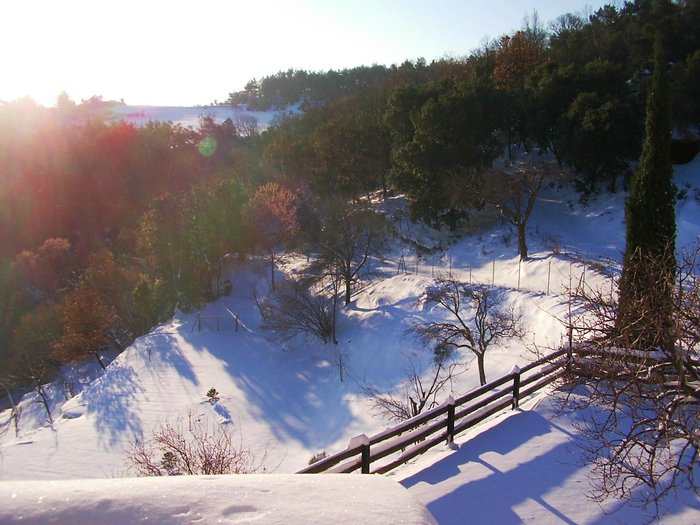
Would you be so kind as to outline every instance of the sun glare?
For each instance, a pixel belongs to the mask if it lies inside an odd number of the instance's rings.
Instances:
[[[292,68],[319,71],[375,64],[388,65],[422,57],[429,61],[447,55],[468,54],[486,36],[494,37],[516,28],[525,14],[537,8],[549,11],[554,8],[541,0],[519,3],[516,9],[510,0],[494,0],[486,10],[474,0],[442,3],[437,7],[416,0],[377,2],[366,0],[330,3],[317,0],[246,2],[226,2],[219,0],[203,0],[196,4],[177,0],[167,2],[159,0],[115,2],[30,0],[4,3],[2,13],[4,26],[0,36],[3,64],[3,81],[0,87],[0,100],[11,100],[27,95],[44,105],[55,105],[57,95],[64,90],[76,102],[96,95],[133,104],[194,105],[225,99],[231,91],[242,89],[247,81]],[[571,0],[556,9],[581,9],[585,3]]]

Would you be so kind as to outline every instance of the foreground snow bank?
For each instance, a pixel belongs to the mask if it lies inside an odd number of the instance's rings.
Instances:
[[[398,479],[416,499],[425,505],[440,525],[463,525],[467,515],[470,523],[508,525],[527,523],[542,525],[576,524],[581,525],[633,524],[654,522],[653,508],[645,509],[610,497],[598,504],[585,496],[591,491],[591,466],[586,461],[582,449],[589,446],[583,439],[576,427],[591,417],[593,410],[562,411],[562,396],[555,391],[543,390],[521,404],[519,409],[505,411],[488,421],[457,437],[453,447],[437,447],[390,474],[390,479]],[[695,525],[700,524],[700,498],[691,491],[680,491],[662,502],[660,524]]]
[[[417,503],[400,484],[381,476],[357,475],[261,475],[163,477],[159,478],[129,478],[94,480],[20,481],[0,482],[0,523],[70,523],[75,525],[99,523],[104,525],[147,522],[151,524],[246,522],[259,521],[266,524],[331,524],[379,523],[434,524],[432,516],[421,504]]]

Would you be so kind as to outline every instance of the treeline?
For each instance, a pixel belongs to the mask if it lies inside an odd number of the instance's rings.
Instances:
[[[541,151],[551,154],[561,166],[576,174],[574,181],[584,201],[600,190],[615,191],[626,183],[641,150],[645,99],[652,69],[652,46],[657,33],[664,43],[672,91],[674,124],[680,132],[696,129],[700,119],[700,42],[696,29],[700,14],[698,2],[658,0],[637,0],[617,9],[608,5],[589,17],[567,13],[545,27],[534,14],[520,30],[491,42],[464,58],[402,64],[398,66],[365,68],[320,74],[292,71],[265,78],[232,98],[253,95],[265,106],[302,100],[308,104],[302,116],[285,121],[267,134],[267,152],[282,176],[311,185],[314,190],[354,197],[378,186],[389,185],[411,197],[415,217],[455,225],[472,207],[485,205],[487,199],[477,189],[488,187],[490,179],[486,169],[501,155],[512,159],[514,147],[522,152]],[[340,78],[348,81],[329,95],[327,88],[316,88],[316,78],[333,83]],[[370,87],[357,94],[346,96],[360,83]],[[263,86],[274,86],[269,96]]]
[[[1,105],[0,113],[0,386],[14,384],[31,385],[38,388],[52,377],[60,364],[95,357],[99,362],[105,349],[121,349],[156,323],[171,316],[175,308],[189,309],[216,295],[222,255],[242,249],[241,211],[251,182],[236,176],[248,161],[246,153],[253,138],[229,121],[220,124],[204,117],[198,130],[155,121],[140,128],[126,122],[108,122],[99,111],[90,111],[63,96],[55,108],[43,108],[27,98]]]
[[[597,62],[614,65],[627,82],[638,84],[650,76],[650,53],[653,33],[661,32],[667,42],[668,59],[673,64],[672,76],[675,86],[675,114],[684,123],[697,122],[699,105],[696,97],[699,67],[697,25],[699,17],[697,3],[690,0],[668,1],[636,0],[625,4],[620,8],[605,6],[590,16],[567,13],[543,27],[535,14],[526,23],[525,32],[548,51],[537,61],[578,68]],[[469,56],[462,58],[444,58],[427,63],[424,59],[406,61],[401,64],[362,66],[353,68],[320,72],[291,69],[248,82],[242,91],[231,92],[227,102],[234,105],[245,104],[251,109],[262,110],[285,107],[292,104],[325,105],[347,96],[354,96],[368,89],[387,85],[422,84],[448,76],[465,79],[476,72],[467,65],[480,56],[493,54],[516,33],[489,43]],[[486,62],[478,72],[485,75],[493,68]],[[517,39],[510,45],[517,48],[519,43]]]
[[[306,109],[259,134],[253,126],[204,118],[198,131],[163,122],[139,127],[123,122],[110,122],[61,95],[56,108],[43,108],[26,99],[0,105],[0,386],[19,383],[40,388],[61,363],[96,356],[107,346],[121,348],[178,308],[188,310],[218,295],[223,265],[230,254],[263,253],[273,271],[280,246],[310,244],[327,258],[326,275],[339,276],[345,303],[368,254],[375,251],[373,232],[383,230],[356,204],[378,190],[385,198],[391,189],[409,196],[414,217],[455,227],[472,209],[496,204],[524,236],[528,205],[552,170],[521,168],[495,171],[494,159],[515,157],[515,151],[549,151],[561,167],[571,168],[584,200],[597,191],[619,189],[639,156],[654,37],[663,36],[673,95],[673,120],[678,130],[691,129],[700,122],[700,7],[697,1],[637,0],[618,9],[606,6],[588,18],[564,14],[546,29],[534,15],[522,29],[488,44],[463,59],[407,62],[397,67],[374,66],[321,74],[291,71],[249,83],[245,91],[231,96],[231,102],[264,108],[303,101]],[[521,256],[528,255],[523,238],[518,240]]]
[[[318,72],[291,69],[248,82],[242,91],[232,92],[226,102],[235,106],[244,105],[253,110],[283,109],[291,105],[298,104],[304,109],[326,105],[346,97],[359,95],[368,90],[409,83],[414,84],[421,84],[433,81],[445,75],[446,70],[454,70],[456,62],[450,59],[435,61],[428,65],[423,58],[414,61],[408,60],[397,66],[375,65]]]

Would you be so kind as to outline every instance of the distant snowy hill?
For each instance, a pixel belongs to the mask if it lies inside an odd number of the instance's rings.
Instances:
[[[199,128],[200,117],[211,116],[218,124],[230,118],[235,124],[242,116],[254,117],[261,129],[265,129],[277,118],[287,113],[297,111],[297,108],[289,108],[285,110],[272,110],[263,112],[257,111],[249,111],[242,107],[235,107],[227,105],[187,107],[169,106],[144,106],[121,104],[108,107],[107,115],[116,120],[126,120],[137,125],[142,125],[150,121],[168,121],[188,127]]]
[[[258,455],[268,449],[268,467],[278,473],[293,473],[306,465],[313,454],[341,450],[354,435],[375,433],[391,423],[373,412],[363,387],[397,391],[411,362],[427,371],[431,358],[405,330],[418,320],[439,319],[443,312],[420,301],[420,297],[436,276],[450,273],[460,280],[492,284],[503,291],[506,303],[522,310],[527,337],[492,349],[486,357],[486,377],[495,378],[532,359],[532,345],[557,347],[565,334],[566,288],[574,280],[584,279],[592,286],[610,287],[610,276],[617,272],[624,247],[624,195],[602,195],[585,208],[578,205],[573,191],[548,188],[541,196],[528,228],[531,259],[520,264],[514,232],[499,223],[452,234],[408,222],[402,198],[380,206],[393,218],[401,235],[412,243],[396,242],[386,261],[376,263],[379,276],[366,283],[350,305],[339,314],[338,345],[325,345],[300,337],[283,342],[261,328],[262,320],[253,298],[269,292],[264,264],[254,259],[233,264],[227,270],[234,292],[192,314],[181,313],[137,340],[109,365],[104,375],[89,383],[77,396],[66,395],[60,380],[53,385],[55,422],[49,425],[33,394],[25,397],[19,431],[16,435],[8,410],[0,413],[0,480],[103,478],[128,475],[123,455],[130,443],[149,435],[158,423],[192,414],[214,425],[230,425]],[[616,523],[615,514],[610,518],[584,498],[586,469],[579,465],[570,423],[553,417],[544,395],[522,404],[534,412],[504,412],[502,424],[484,424],[461,438],[459,451],[439,448],[393,475],[435,514],[439,523],[462,523],[463,511],[449,515],[451,506],[469,504],[469,516],[482,523]],[[686,198],[678,202],[679,249],[697,238],[700,227],[700,159],[676,169],[676,185],[688,189]],[[479,385],[476,367],[472,366],[453,383],[454,393],[463,393]],[[700,503],[694,499],[679,511],[679,523],[700,523]],[[307,260],[300,254],[280,269],[280,278],[294,274]],[[147,114],[198,119],[195,113],[161,111]],[[218,403],[209,404],[205,393],[214,386],[221,395]],[[8,492],[0,483],[0,509],[8,501]],[[341,355],[346,377],[340,382],[338,366]],[[625,514],[624,520],[638,521],[638,514]],[[433,250],[416,252],[417,243]],[[465,353],[464,360],[471,363],[474,357]]]

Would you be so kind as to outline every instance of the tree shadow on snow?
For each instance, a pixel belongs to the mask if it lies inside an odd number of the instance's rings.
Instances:
[[[251,416],[264,421],[270,428],[275,439],[282,442],[293,439],[307,448],[324,448],[341,438],[347,425],[354,419],[344,399],[345,393],[339,385],[338,372],[333,363],[335,349],[332,344],[328,344],[328,353],[298,350],[289,352],[284,351],[281,344],[276,344],[249,334],[207,334],[201,333],[188,337],[188,341],[195,349],[207,352],[226,363],[227,370],[238,388],[243,391],[249,406],[245,409]],[[229,338],[230,344],[221,345],[221,337]],[[235,424],[236,414],[235,408],[230,416]]]
[[[122,436],[127,436],[131,439],[142,434],[142,423],[135,405],[136,396],[144,391],[132,367],[121,362],[112,364],[105,375],[100,378],[90,387],[83,392],[83,401],[87,407],[87,414],[93,417],[100,440],[104,446],[114,446]]]
[[[165,367],[171,368],[183,379],[191,382],[195,385],[199,385],[199,381],[192,367],[192,364],[185,358],[180,350],[180,345],[183,344],[182,336],[169,334],[149,334],[140,340],[137,348],[141,359],[149,363],[149,369],[153,370],[157,373]]]
[[[518,413],[461,445],[459,449],[442,460],[400,482],[404,487],[410,488],[422,483],[436,485],[445,482],[449,487],[462,477],[465,482],[426,505],[439,524],[490,523],[520,523],[523,519],[512,509],[527,500],[534,500],[563,523],[572,524],[576,523],[547,502],[543,496],[581,468],[573,457],[570,461],[560,461],[570,453],[571,442],[564,442],[552,448],[532,448],[533,454],[542,449],[547,451],[522,463],[523,450],[519,448],[525,446],[529,441],[560,429],[539,414],[527,411]],[[495,465],[507,465],[508,469],[501,470]],[[508,454],[518,451],[511,459]]]
[[[200,384],[190,363],[182,354],[178,346],[180,342],[173,334],[150,334],[138,339],[130,350],[132,354],[127,364],[127,359],[115,361],[108,367],[103,376],[83,392],[83,402],[87,407],[87,413],[92,417],[101,442],[106,447],[112,447],[125,437],[130,441],[141,437],[143,433],[143,423],[139,415],[139,398],[146,390],[141,382],[139,370],[147,370],[156,375],[172,373],[196,385]]]

